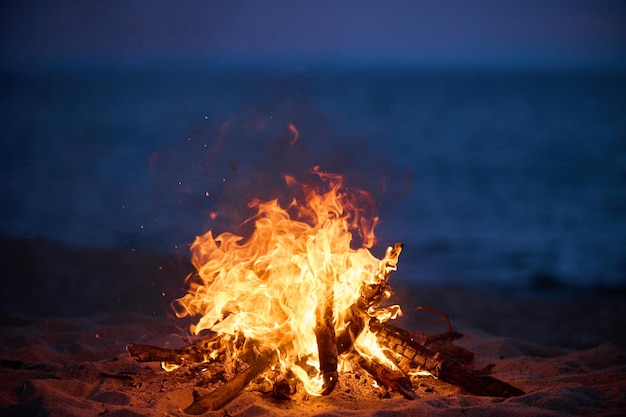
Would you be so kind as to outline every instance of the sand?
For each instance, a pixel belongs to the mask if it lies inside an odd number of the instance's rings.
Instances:
[[[207,393],[201,376],[184,367],[167,374],[158,364],[134,362],[124,348],[129,342],[169,347],[181,347],[191,342],[186,323],[169,315],[167,304],[187,267],[183,259],[134,252],[121,254],[114,251],[84,251],[41,241],[21,241],[4,238],[2,264],[3,288],[0,321],[0,416],[177,416],[192,402],[193,392]],[[573,415],[614,416],[626,415],[626,341],[622,333],[626,319],[623,293],[550,289],[533,295],[473,290],[442,286],[400,286],[398,299],[407,313],[399,322],[402,327],[429,332],[443,331],[441,320],[423,312],[412,312],[414,305],[429,305],[448,313],[456,330],[465,334],[456,343],[475,352],[477,369],[492,364],[491,375],[525,390],[525,395],[506,399],[470,395],[456,387],[427,376],[413,381],[419,399],[411,401],[373,386],[370,378],[360,369],[342,375],[334,392],[326,397],[296,396],[295,400],[279,401],[256,391],[245,392],[221,410],[206,414],[212,416],[468,416],[569,416]]]

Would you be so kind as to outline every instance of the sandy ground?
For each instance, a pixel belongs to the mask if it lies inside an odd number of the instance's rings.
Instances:
[[[0,416],[149,416],[184,415],[182,410],[192,402],[194,390],[202,394],[211,390],[201,375],[186,367],[167,374],[158,364],[134,362],[124,348],[129,342],[179,348],[191,342],[184,322],[168,315],[168,301],[180,294],[180,282],[189,268],[184,257],[163,258],[139,251],[83,251],[41,241],[26,241],[3,238],[1,242],[2,305],[0,311]],[[574,415],[615,416],[626,415],[626,340],[621,330],[626,327],[626,306],[624,293],[551,288],[529,295],[445,287],[414,287],[399,285],[397,299],[407,314],[397,323],[406,328],[434,333],[445,330],[441,319],[429,313],[412,311],[413,306],[428,305],[446,312],[464,337],[454,342],[475,352],[477,369],[492,364],[491,375],[525,390],[526,395],[505,399],[470,395],[442,381],[427,377],[412,380],[419,399],[411,401],[372,386],[372,380],[361,369],[341,375],[339,384],[329,397],[298,396],[292,401],[279,401],[255,391],[246,392],[217,412],[207,413],[216,416],[440,416],[470,415],[569,416]]]

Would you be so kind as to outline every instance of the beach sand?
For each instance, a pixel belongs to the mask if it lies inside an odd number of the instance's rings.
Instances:
[[[194,390],[204,395],[209,390],[200,384],[201,376],[184,367],[167,374],[157,363],[136,363],[124,348],[129,342],[176,348],[191,343],[187,322],[173,317],[167,304],[182,293],[182,279],[191,269],[185,256],[161,257],[150,252],[82,250],[45,241],[1,238],[2,290],[0,325],[0,416],[166,416],[185,415],[182,410],[192,403]],[[504,399],[471,395],[454,386],[427,376],[413,381],[419,398],[412,401],[372,386],[372,380],[359,368],[341,375],[339,383],[331,395],[323,397],[298,396],[292,401],[279,401],[255,391],[247,391],[218,411],[206,413],[211,416],[467,416],[569,416],[573,415],[618,416],[626,414],[626,306],[624,292],[554,288],[537,289],[533,294],[442,286],[399,285],[393,289],[406,314],[395,323],[404,328],[433,333],[446,330],[441,317],[412,309],[420,304],[436,308],[450,316],[454,329],[465,335],[455,343],[475,352],[477,370],[492,364],[491,375],[526,391],[522,396]]]

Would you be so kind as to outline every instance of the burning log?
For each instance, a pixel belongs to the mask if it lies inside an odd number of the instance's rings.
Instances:
[[[214,334],[213,336],[201,339],[182,349],[167,349],[149,345],[133,344],[128,344],[126,348],[130,355],[138,362],[163,362],[179,366],[185,363],[193,363],[197,364],[209,362],[211,356],[215,357],[220,348],[220,337]]]
[[[455,331],[442,333],[433,335],[415,331],[407,331],[413,341],[431,350],[451,358],[466,365],[473,363],[474,359],[474,353],[471,351],[462,347],[451,343],[455,340],[463,337],[463,334]]]
[[[352,346],[355,340],[365,328],[365,325],[369,319],[368,310],[372,310],[384,301],[390,298],[392,294],[391,288],[388,282],[391,272],[396,270],[398,259],[403,247],[403,243],[397,243],[393,246],[389,246],[384,257],[381,261],[374,278],[374,283],[361,287],[361,295],[357,300],[346,312],[346,316],[349,323],[343,332],[337,337],[334,329],[333,318],[334,295],[332,287],[327,289],[328,295],[320,310],[318,308],[318,317],[316,331],[320,368],[324,382],[321,395],[329,395],[336,384],[338,376],[337,371],[338,355],[347,352]],[[330,284],[334,284],[334,280],[326,280]],[[373,369],[376,365],[372,365],[368,368]],[[334,276],[330,270],[329,276]]]
[[[373,284],[364,285],[360,291],[360,296],[355,303],[351,305],[345,313],[346,321],[348,324],[341,334],[337,338],[337,344],[338,354],[340,355],[348,351],[352,346],[354,342],[364,329],[371,318],[367,310],[373,310],[384,301],[391,297],[392,293],[388,280],[391,273],[396,270],[398,260],[403,247],[403,243],[397,243],[387,248],[385,256],[381,261]]]
[[[327,395],[332,392],[337,382],[338,378],[337,365],[338,367],[338,351],[336,341],[336,335],[333,321],[334,293],[334,275],[330,270],[327,277],[326,298],[317,311],[317,322],[315,330],[315,334],[318,347],[318,354],[321,373],[324,381],[322,388],[321,395]]]
[[[359,355],[358,364],[371,375],[381,384],[401,394],[405,399],[412,400],[419,398],[412,388],[412,384],[409,378],[405,376],[402,372],[388,368],[388,367],[366,357]]]
[[[351,349],[356,339],[365,327],[366,322],[369,321],[369,316],[367,316],[363,307],[361,299],[359,299],[356,304],[350,307],[346,313],[346,319],[348,324],[344,330],[337,336],[336,340],[338,355],[344,354],[346,352]]]
[[[167,365],[174,368],[187,364],[200,364],[210,362],[216,359],[220,353],[224,353],[224,348],[223,337],[219,335],[213,335],[198,340],[182,349],[169,349],[149,345],[135,344],[129,344],[125,347],[133,359],[139,362],[162,362]]]
[[[208,411],[218,410],[241,394],[252,380],[268,368],[275,357],[275,352],[266,351],[253,361],[250,367],[227,382],[221,387],[206,395],[195,398],[193,403],[184,410],[186,414],[198,415],[203,414]]]
[[[411,336],[410,332],[386,323],[381,323],[373,320],[370,324],[371,330],[375,332],[379,342],[413,362],[436,377],[444,381],[460,387],[473,394],[486,396],[507,397],[523,395],[523,391],[507,383],[490,376],[479,374],[457,361],[430,349],[414,341]]]
[[[198,358],[186,356],[183,349],[170,349],[147,345],[128,344],[126,348],[132,358],[139,362],[165,362],[180,365],[186,362],[197,362]]]

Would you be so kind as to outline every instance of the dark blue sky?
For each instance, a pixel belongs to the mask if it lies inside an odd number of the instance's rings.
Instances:
[[[262,1],[187,1],[176,3],[162,0],[142,1],[76,1],[18,1],[1,3],[0,56],[4,67],[22,67],[84,63],[116,66],[205,62],[304,66],[334,64],[361,66],[507,67],[572,68],[626,68],[626,1],[535,0],[523,1],[489,0],[459,1],[335,1],[295,2],[284,0]]]

